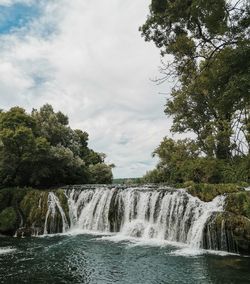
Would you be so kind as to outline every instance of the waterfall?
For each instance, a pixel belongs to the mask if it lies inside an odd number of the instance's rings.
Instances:
[[[169,188],[131,187],[131,188],[96,186],[78,186],[65,189],[65,193],[68,199],[69,219],[69,226],[66,218],[59,201],[55,194],[50,193],[48,197],[48,210],[44,228],[44,232],[48,234],[48,227],[50,227],[49,232],[55,232],[56,228],[56,212],[59,212],[62,220],[62,232],[68,230],[72,232],[76,231],[89,232],[114,233],[119,234],[125,237],[134,237],[148,239],[164,240],[184,243],[196,248],[200,248],[204,247],[204,229],[208,220],[213,213],[223,211],[224,200],[225,196],[219,196],[210,202],[204,202],[197,198],[192,196],[182,189],[176,190]],[[50,225],[48,226],[49,215],[50,217]]]
[[[67,231],[69,227],[67,219],[63,209],[62,208],[59,200],[57,196],[52,192],[51,191],[48,195],[48,208],[45,219],[44,230],[44,234],[60,232],[65,232]],[[40,205],[40,200],[39,203]]]
[[[235,245],[232,234],[227,229],[227,225],[223,219],[218,225],[216,219],[219,214],[224,214],[223,208],[226,196],[218,196],[210,202],[203,202],[200,199],[189,194],[183,189],[176,189],[165,187],[158,187],[148,186],[134,187],[86,185],[84,186],[70,186],[64,188],[65,197],[68,203],[67,208],[61,205],[60,201],[55,192],[48,193],[48,209],[45,217],[44,230],[44,234],[67,232],[74,233],[82,232],[115,234],[124,238],[140,238],[144,240],[151,240],[177,242],[186,244],[194,248],[203,248],[217,250],[236,251]]]
[[[219,215],[215,213],[211,214],[207,220],[203,232],[203,246],[205,249],[218,250],[225,251],[234,252],[238,253],[239,251],[237,246],[237,242],[235,242],[231,228],[230,224],[227,224],[228,220],[228,212],[222,212]]]

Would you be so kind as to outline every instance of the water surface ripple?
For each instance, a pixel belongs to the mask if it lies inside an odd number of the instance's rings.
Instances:
[[[250,283],[250,258],[236,255],[217,255],[205,253],[190,253],[187,248],[178,248],[168,244],[159,246],[142,243],[134,244],[129,241],[110,241],[108,237],[88,235],[58,235],[47,237],[20,239],[0,237],[0,283],[30,283],[34,284],[39,283],[70,283],[107,284],[111,283],[128,284],[154,284],[177,283]]]

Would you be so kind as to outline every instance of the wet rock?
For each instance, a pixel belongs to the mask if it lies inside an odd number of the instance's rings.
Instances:
[[[41,235],[43,232],[42,228],[37,228],[25,227],[21,227],[23,228],[18,228],[15,234],[15,237],[30,237],[34,236]]]
[[[215,213],[209,218],[204,231],[203,240],[203,244],[204,248],[208,249],[221,250],[248,255],[250,255],[250,219],[244,216],[235,214],[230,212],[221,212]]]
[[[15,211],[13,207],[8,207],[6,208],[0,212],[0,233],[7,234],[12,234],[16,227],[17,221],[17,216]]]

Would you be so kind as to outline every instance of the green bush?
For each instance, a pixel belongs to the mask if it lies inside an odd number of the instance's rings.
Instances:
[[[32,225],[41,226],[44,224],[45,220],[46,213],[48,209],[48,204],[47,200],[48,195],[48,191],[44,191],[34,190],[30,189],[24,197],[20,203],[20,208],[22,212],[25,217],[25,221],[27,225],[31,226]]]
[[[242,191],[243,193],[243,189],[241,186],[234,184],[197,184],[189,182],[183,184],[183,187],[186,187],[188,192],[192,195],[197,197],[202,200],[206,202],[213,200],[216,196],[221,195],[226,193],[230,193],[230,197],[235,195],[231,195],[231,193],[237,193]]]
[[[90,179],[90,183],[95,184],[108,184],[112,183],[113,176],[112,173],[112,166],[107,165],[102,163],[97,163],[99,164],[91,165],[89,167]]]
[[[183,149],[178,143],[175,150],[171,144],[171,148],[167,149],[165,144],[162,144],[157,150],[157,154],[159,152],[160,161],[155,169],[146,173],[146,175],[142,178],[143,182],[158,183],[164,182],[170,184],[184,183],[188,181],[192,181],[195,183],[209,183],[213,184],[224,183],[239,183],[241,182],[250,183],[250,155],[240,157],[236,156],[230,160],[222,160],[214,158],[200,157],[189,153],[191,151]],[[161,146],[164,149],[159,150]]]
[[[250,192],[246,191],[248,192],[240,192],[229,195],[226,202],[226,207],[225,209],[230,212],[240,215],[242,215],[250,219]]]
[[[33,110],[31,114],[26,113],[24,109],[17,107],[12,108],[8,111],[4,111],[0,112],[0,184],[3,186],[20,186],[47,187],[56,186],[64,184],[76,184],[89,183],[91,178],[92,166],[98,165],[98,167],[109,167],[104,163],[105,155],[94,151],[88,147],[88,134],[80,130],[74,130],[69,127],[68,122],[68,118],[60,112],[54,112],[51,105],[46,104],[38,110]],[[112,173],[110,181],[112,180]]]
[[[6,207],[0,214],[0,232],[10,232],[15,230],[17,219],[16,213],[13,207]]]
[[[159,161],[155,169],[146,173],[146,174],[141,180],[145,182],[158,183],[166,182],[164,183],[174,184],[183,183],[187,181],[192,181],[196,183],[210,183],[214,184],[219,183],[236,183],[243,182],[250,183],[250,155],[233,156],[228,159],[219,159],[214,157],[213,155],[209,156],[203,156],[199,145],[196,140],[186,139],[176,141],[170,138],[165,137],[158,147],[154,150],[153,155],[158,157]]]

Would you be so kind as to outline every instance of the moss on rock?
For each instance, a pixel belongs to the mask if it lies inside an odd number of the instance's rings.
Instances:
[[[11,193],[9,189],[3,189],[1,190],[0,191],[0,211],[3,210],[9,206],[10,206],[11,202]]]
[[[187,188],[187,192],[192,195],[197,197],[203,201],[208,202],[213,200],[216,196],[221,195],[227,193],[232,193],[243,192],[244,190],[242,186],[234,184],[200,184],[190,183],[186,183],[182,185]]]
[[[17,220],[17,216],[14,208],[12,207],[8,207],[1,211],[0,216],[0,231],[1,233],[5,233],[10,234],[8,233],[13,233],[13,231],[15,231]]]
[[[18,206],[21,201],[30,189],[31,188],[22,188],[15,187],[11,188],[8,188],[0,189],[0,211],[6,208],[11,206],[15,207]]]
[[[68,200],[65,194],[65,193],[64,189],[57,189],[55,192],[55,193],[58,198],[60,202],[60,204],[63,210],[68,221],[69,223],[69,213]]]
[[[7,188],[0,190],[0,212],[10,207],[14,209],[15,215],[15,223],[13,226],[13,222],[10,222],[10,230],[16,231],[20,227],[20,225],[25,232],[30,228],[36,233],[37,231],[40,235],[44,230],[44,226],[47,212],[48,208],[48,198],[49,190],[40,190],[29,188]],[[61,206],[69,223],[69,216],[68,201],[63,189],[52,190],[58,198]],[[56,210],[56,214],[53,218],[57,226],[56,230],[61,231],[62,224],[61,216],[57,208]],[[50,215],[48,218],[48,223],[50,223],[51,217]],[[5,229],[1,230],[4,234]],[[27,235],[26,233],[23,235]]]
[[[241,192],[233,193],[229,195],[228,196],[226,202],[225,210],[231,212],[235,214],[244,216],[250,219],[250,192],[248,191],[245,191]]]
[[[45,220],[46,214],[48,207],[47,203],[48,195],[48,191],[30,190],[25,196],[21,202],[20,207],[24,215],[26,220],[25,221],[26,226],[39,227],[43,227]]]
[[[235,214],[230,212],[216,212],[210,221],[210,233],[216,234],[218,237],[216,244],[217,246],[221,240],[220,241],[221,236],[225,236],[224,242],[228,242],[227,246],[231,252],[235,252],[245,254],[250,254],[250,220],[244,216]],[[217,248],[221,250],[221,247]]]

